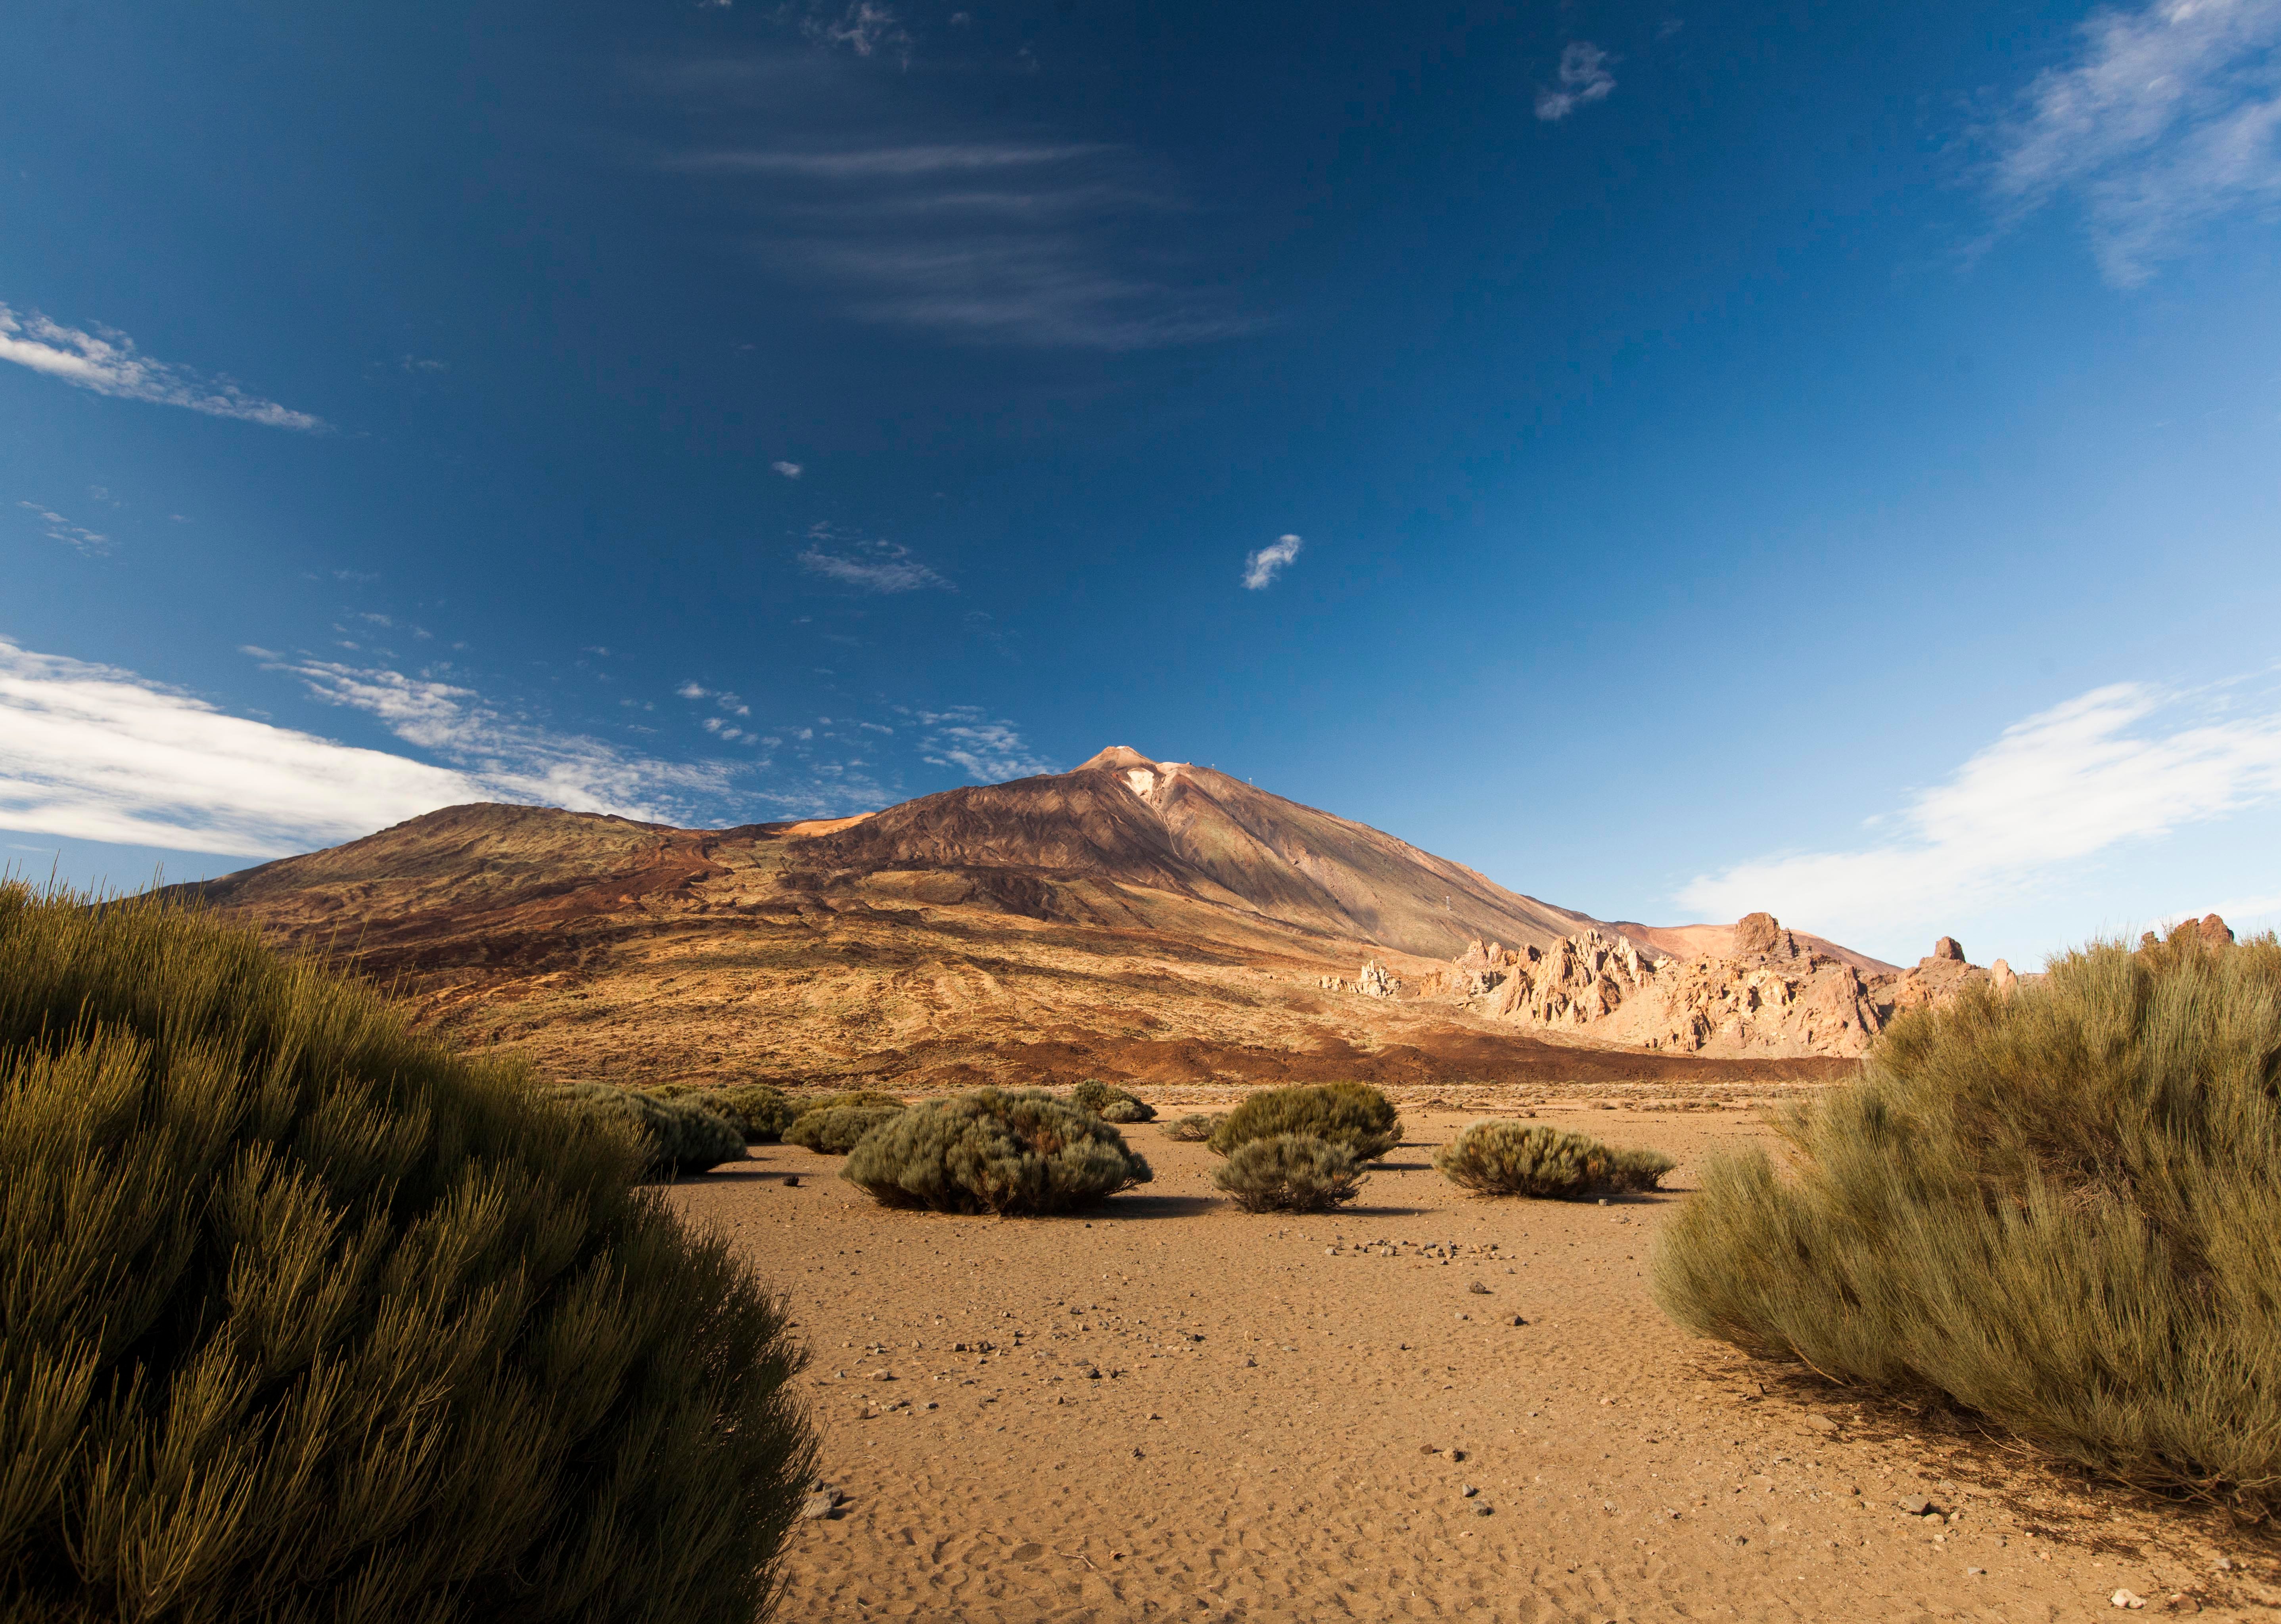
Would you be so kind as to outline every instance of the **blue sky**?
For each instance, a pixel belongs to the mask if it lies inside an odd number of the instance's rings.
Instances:
[[[514,798],[709,824],[854,810],[956,785],[1070,767],[1108,743],[1218,765],[1604,917],[1720,920],[1755,907],[1897,960],[1952,932],[1984,963],[2219,907],[2242,925],[2281,922],[2281,0],[2122,7],[1395,6],[634,3],[409,4],[355,13],[260,4],[49,9],[18,19],[0,75],[0,858],[81,881],[193,876],[352,837],[452,800]]]

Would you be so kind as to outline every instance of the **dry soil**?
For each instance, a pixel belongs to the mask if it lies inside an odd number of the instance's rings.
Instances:
[[[2210,1517],[2085,1481],[1957,1423],[1865,1402],[1686,1336],[1656,1310],[1646,1280],[1651,1242],[1712,1151],[1766,1132],[1746,1102],[1636,1096],[1612,1110],[1568,1098],[1481,1091],[1405,1110],[1407,1138],[1348,1212],[1298,1218],[1245,1215],[1211,1192],[1210,1153],[1143,1125],[1125,1131],[1155,1165],[1156,1181],[1086,1216],[1009,1221],[879,1210],[836,1176],[840,1160],[778,1146],[674,1190],[692,1218],[726,1230],[793,1299],[837,1512],[795,1528],[779,1619],[1004,1621],[1155,1620],[2067,1620],[2119,1618],[2115,1592],[2216,1618],[2267,1618],[2277,1570],[2264,1541]],[[1671,1193],[1598,1205],[1468,1198],[1430,1171],[1430,1154],[1474,1114],[1535,1113],[1681,1158]],[[1155,1098],[1165,1114],[1221,1102],[1202,1093]]]

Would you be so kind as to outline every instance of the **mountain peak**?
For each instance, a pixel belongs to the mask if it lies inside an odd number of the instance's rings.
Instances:
[[[1129,746],[1116,745],[1105,748],[1074,769],[1079,771],[1095,769],[1123,770],[1133,768],[1155,769],[1158,763]]]

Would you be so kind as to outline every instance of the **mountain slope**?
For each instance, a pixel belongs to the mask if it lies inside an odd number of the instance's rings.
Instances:
[[[254,920],[281,947],[338,957],[396,986],[436,1025],[468,1043],[517,1048],[555,1075],[633,1080],[759,1076],[789,1083],[880,1078],[919,1087],[1102,1078],[1161,1082],[1361,1079],[1404,1082],[1821,1076],[1820,1060],[1754,1064],[1623,1052],[1575,1035],[1524,1032],[1440,991],[1450,960],[1474,937],[1543,948],[1593,924],[1359,824],[1272,795],[1225,774],[1110,749],[1071,772],[932,794],[862,817],[694,831],[545,808],[487,805],[446,808],[351,843],[180,890]],[[1368,958],[1382,959],[1407,987],[1401,998],[1360,997],[1348,985]]]

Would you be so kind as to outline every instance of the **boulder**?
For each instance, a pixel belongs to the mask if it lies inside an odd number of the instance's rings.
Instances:
[[[1953,937],[1943,936],[1935,943],[1931,955],[1932,960],[1960,964],[1968,963],[1965,953],[1959,942]]]
[[[2009,997],[2018,989],[2019,978],[2005,959],[1999,957],[1994,961],[1990,970],[1991,980],[1994,990],[1999,996]]]
[[[1400,981],[1392,976],[1385,964],[1374,959],[1365,963],[1356,981],[1356,991],[1365,997],[1391,999],[1396,995],[1401,985]]]
[[[1746,915],[1736,924],[1733,951],[1736,956],[1778,951],[1784,935],[1777,919],[1769,913],[1760,911]]]
[[[2215,947],[2232,945],[2236,940],[2234,932],[2228,927],[2221,916],[2213,912],[2208,915],[2200,921],[2198,928],[2202,941],[2208,946]]]

